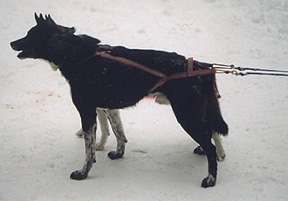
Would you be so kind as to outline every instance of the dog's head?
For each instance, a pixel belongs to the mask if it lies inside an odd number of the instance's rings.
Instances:
[[[10,44],[13,50],[17,51],[21,51],[18,55],[17,57],[21,59],[32,58],[43,58],[45,59],[47,55],[47,47],[48,43],[53,36],[58,35],[72,35],[76,32],[74,27],[70,28],[58,25],[53,20],[50,15],[45,15],[45,18],[41,13],[38,17],[36,13],[35,14],[35,19],[37,23],[37,25],[30,29],[25,37],[15,41],[11,42]]]

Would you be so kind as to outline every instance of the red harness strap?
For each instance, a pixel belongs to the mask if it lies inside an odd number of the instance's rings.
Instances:
[[[203,75],[213,74],[217,73],[215,69],[206,67],[206,69],[193,71],[193,65],[194,63],[193,58],[188,58],[187,72],[178,73],[170,75],[167,75],[161,72],[143,65],[131,60],[121,57],[110,55],[109,53],[96,51],[95,55],[96,55],[122,63],[129,65],[156,76],[162,78],[152,87],[154,88],[150,89],[149,93],[151,93],[160,87],[164,84],[169,80],[184,78]],[[215,93],[218,98],[218,91],[216,85],[216,81],[214,84]]]
[[[194,63],[193,58],[188,58],[188,63],[187,72],[187,76],[191,76],[193,72],[193,65]]]

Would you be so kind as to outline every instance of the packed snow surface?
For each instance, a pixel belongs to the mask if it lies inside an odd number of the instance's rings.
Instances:
[[[115,136],[110,136],[105,150],[97,153],[97,162],[90,172],[88,179],[79,182],[69,179],[70,172],[82,167],[84,156],[84,142],[74,135],[80,127],[80,118],[70,98],[69,86],[59,72],[54,73],[44,61],[28,60],[22,61],[16,58],[17,53],[10,48],[9,42],[24,36],[29,29],[35,25],[34,12],[48,14],[58,23],[67,26],[75,26],[78,34],[83,33],[93,36],[101,40],[103,44],[122,45],[132,48],[143,48],[156,49],[174,52],[206,62],[213,62],[265,68],[288,70],[288,0],[118,0],[13,0],[7,1],[1,0],[0,5],[1,47],[0,62],[0,123],[0,201],[37,200],[68,200],[130,201],[147,200],[183,201],[187,200],[220,201],[288,201],[288,195],[288,81],[288,77],[254,76],[237,77],[230,75],[217,75],[217,82],[222,97],[220,101],[223,115],[230,128],[229,137],[222,139],[227,156],[226,161],[219,163],[217,183],[215,187],[206,189],[200,187],[201,181],[207,174],[207,157],[192,154],[197,145],[182,129],[176,121],[170,106],[160,106],[150,99],[143,99],[136,107],[120,110],[128,141],[125,158],[113,161],[107,157],[107,152],[116,148]]]

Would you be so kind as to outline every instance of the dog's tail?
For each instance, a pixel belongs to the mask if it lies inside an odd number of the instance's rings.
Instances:
[[[217,122],[213,122],[212,127],[214,131],[220,134],[225,136],[228,135],[228,126],[224,120],[223,119]]]
[[[218,133],[225,136],[228,135],[228,131],[229,131],[227,123],[224,120],[221,114],[218,99],[214,96],[209,99],[209,101],[207,111],[208,122],[209,122],[213,130]]]

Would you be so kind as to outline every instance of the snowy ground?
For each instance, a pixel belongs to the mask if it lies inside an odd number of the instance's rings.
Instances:
[[[29,28],[35,25],[34,12],[50,13],[57,23],[69,26],[75,26],[78,33],[84,33],[97,37],[104,43],[139,48],[152,48],[178,52],[186,56],[191,56],[200,61],[230,63],[238,65],[288,70],[288,4],[286,0],[147,0],[64,0],[15,0],[7,1],[1,0],[0,5],[1,46],[0,81],[0,158],[0,201],[25,200],[103,200],[111,201],[156,200],[196,200],[234,201],[238,200],[281,201],[288,200],[288,146],[288,78],[256,76],[236,77],[229,75],[221,75],[217,77],[219,90],[222,96],[221,103],[223,115],[230,127],[230,135],[223,141],[227,156],[226,160],[219,164],[218,179],[215,188],[204,189],[200,188],[201,181],[207,174],[207,158],[192,154],[193,149],[197,146],[178,125],[169,106],[161,106],[148,99],[141,102],[135,107],[126,109],[121,112],[127,137],[129,141],[124,159],[112,161],[107,157],[107,152],[115,148],[115,136],[110,137],[105,151],[97,153],[97,163],[90,172],[89,178],[84,181],[69,180],[70,172],[81,167],[84,159],[84,143],[74,135],[80,126],[78,114],[71,101],[68,86],[59,73],[53,72],[45,62],[29,60],[19,61],[8,43],[25,35]]]

